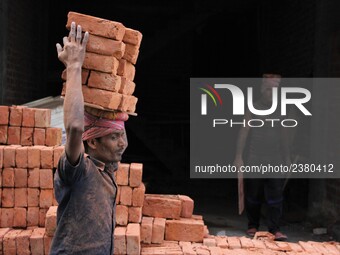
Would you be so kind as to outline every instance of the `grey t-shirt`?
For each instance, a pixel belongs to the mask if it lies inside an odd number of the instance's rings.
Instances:
[[[50,254],[70,254],[109,255],[113,254],[114,245],[115,211],[117,187],[114,177],[114,169],[112,165],[107,165],[95,159],[88,156],[81,155],[79,162],[75,167],[69,163],[64,153],[59,160],[58,167],[54,179],[54,186],[55,198],[59,204],[57,212],[57,226],[52,243]]]

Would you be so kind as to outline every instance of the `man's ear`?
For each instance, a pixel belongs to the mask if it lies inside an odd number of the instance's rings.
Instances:
[[[93,150],[95,150],[97,146],[97,140],[95,139],[90,139],[86,141],[89,147]]]

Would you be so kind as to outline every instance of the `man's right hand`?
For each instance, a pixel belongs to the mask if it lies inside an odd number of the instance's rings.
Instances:
[[[76,30],[76,26],[75,22],[72,22],[70,32],[68,37],[64,36],[63,41],[64,46],[63,49],[59,43],[56,44],[58,56],[59,60],[64,63],[65,66],[68,67],[74,66],[77,67],[81,67],[83,63],[85,56],[86,45],[88,41],[89,35],[88,31],[85,33],[83,39],[82,38],[82,29],[80,25],[77,26],[77,32]]]

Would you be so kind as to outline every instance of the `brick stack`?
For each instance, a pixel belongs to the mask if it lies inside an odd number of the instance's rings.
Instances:
[[[73,12],[69,12],[66,28],[70,29],[71,22],[81,25],[83,30],[90,32],[89,40],[87,45],[85,58],[82,71],[82,78],[84,101],[96,108],[112,110],[118,110],[132,113],[136,111],[137,98],[132,95],[135,89],[135,83],[133,82],[135,75],[135,66],[139,53],[139,49],[143,35],[138,31],[124,27],[122,23],[107,20]],[[66,70],[62,75],[62,79],[66,81],[67,75]],[[65,95],[65,83],[64,85],[62,95]]]

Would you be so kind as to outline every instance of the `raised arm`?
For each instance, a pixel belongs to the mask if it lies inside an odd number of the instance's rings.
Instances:
[[[64,47],[62,48],[60,44],[56,44],[59,59],[66,67],[67,72],[66,91],[64,103],[64,122],[67,138],[65,150],[68,160],[72,165],[76,165],[79,159],[79,157],[82,151],[82,134],[84,130],[84,103],[82,91],[81,72],[82,66],[85,56],[85,50],[89,35],[86,31],[82,40],[82,30],[80,25],[78,25],[76,30],[76,24],[72,21],[69,37],[64,37],[63,40]]]

